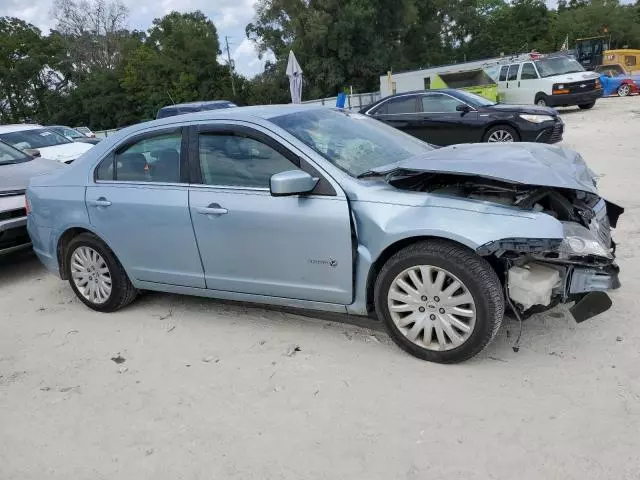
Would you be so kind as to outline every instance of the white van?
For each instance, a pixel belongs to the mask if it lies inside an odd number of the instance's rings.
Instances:
[[[549,56],[531,55],[529,60],[519,59],[502,66],[499,71],[498,84],[498,98],[500,103],[513,104],[536,104],[542,106],[560,107],[577,105],[582,109],[590,109],[595,105],[596,101],[603,93],[598,74],[593,72],[588,72],[574,59],[566,55]]]

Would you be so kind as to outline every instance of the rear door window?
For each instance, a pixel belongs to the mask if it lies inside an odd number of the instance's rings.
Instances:
[[[116,153],[103,161],[99,166],[96,172],[96,180],[163,183],[180,183],[180,161],[182,137],[181,132],[176,132],[147,137],[116,151]]]
[[[416,96],[408,96],[406,97],[401,97],[391,100],[387,102],[387,114],[409,114],[418,112],[418,104]]]
[[[500,81],[506,81],[507,79],[507,74],[509,67],[510,66],[503,66],[500,71],[499,80]]]
[[[507,77],[507,81],[513,81],[517,79],[518,72],[519,68],[519,64],[514,64],[509,66],[508,74]]]

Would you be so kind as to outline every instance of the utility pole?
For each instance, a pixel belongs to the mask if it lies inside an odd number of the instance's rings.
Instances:
[[[232,91],[235,98],[236,94],[234,78],[233,74],[234,70],[230,54],[229,44],[228,40],[228,36],[225,36],[226,51],[227,53],[228,58],[228,62],[230,70],[231,81]]]

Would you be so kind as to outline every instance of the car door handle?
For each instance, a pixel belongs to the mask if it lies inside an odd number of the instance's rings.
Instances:
[[[228,213],[228,209],[222,208],[218,203],[213,203],[206,207],[196,207],[195,209],[199,214],[206,215],[223,215]]]
[[[91,206],[98,207],[107,207],[112,205],[112,202],[108,201],[105,197],[101,197],[95,200],[90,200],[86,203]]]

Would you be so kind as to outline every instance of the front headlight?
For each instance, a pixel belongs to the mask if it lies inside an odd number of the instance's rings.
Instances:
[[[591,231],[579,224],[572,222],[562,222],[563,226],[564,238],[558,250],[561,254],[565,254],[569,256],[583,256],[592,255],[612,259],[613,257],[609,249],[604,246]]]
[[[555,118],[549,115],[526,114],[520,114],[519,117],[527,121],[538,124],[541,123],[548,121],[553,121],[554,119]]]

